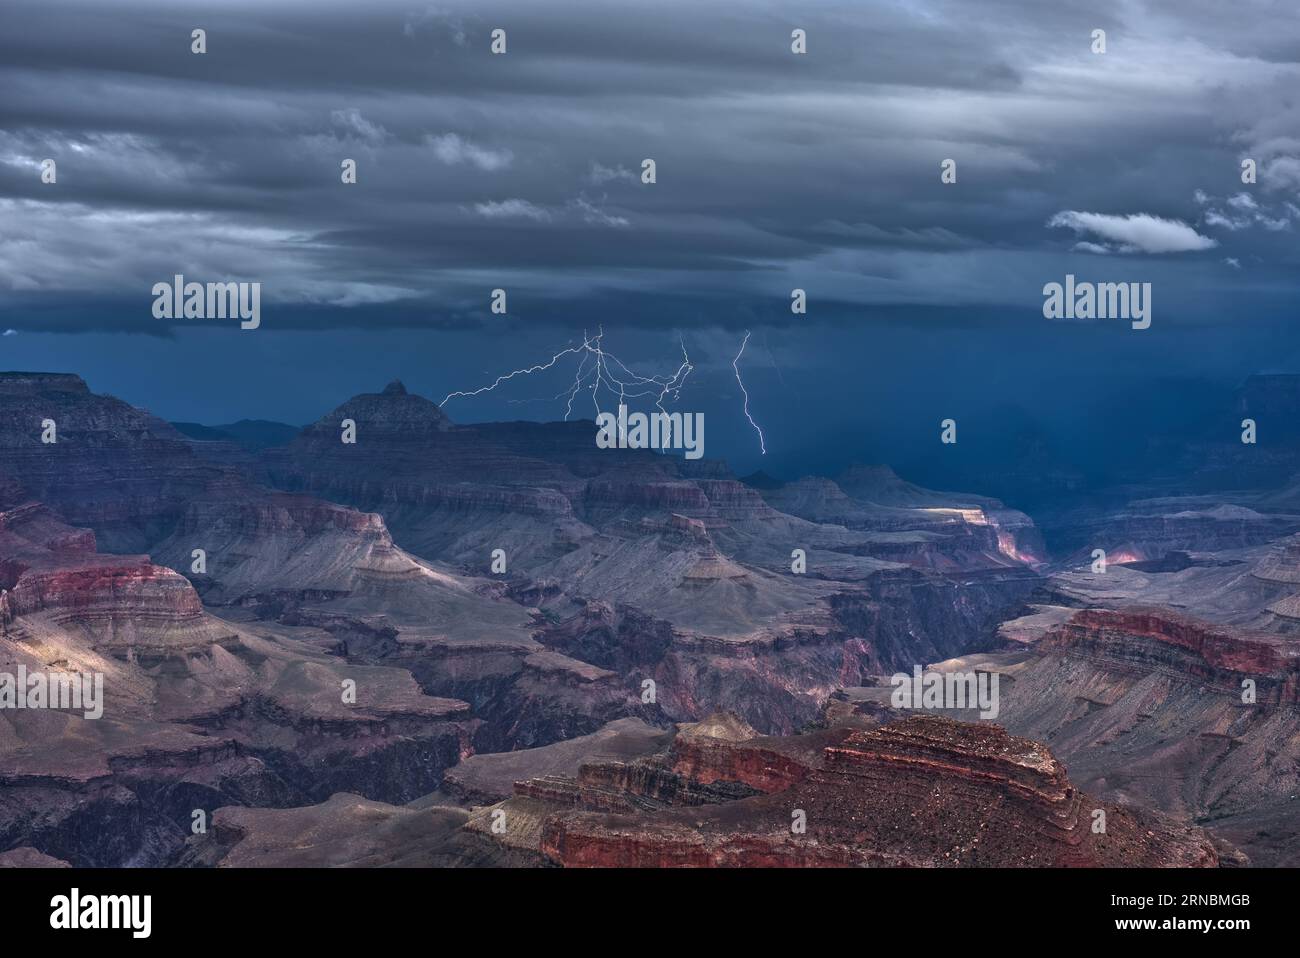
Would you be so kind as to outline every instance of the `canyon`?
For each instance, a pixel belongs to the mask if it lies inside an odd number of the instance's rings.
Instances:
[[[790,481],[732,474],[724,462],[597,447],[591,422],[461,424],[399,383],[349,399],[300,431],[265,424],[245,433],[163,421],[63,373],[0,373],[0,666],[104,674],[104,716],[0,709],[0,854],[20,862],[84,865],[797,866],[1107,866],[1300,863],[1298,690],[1300,686],[1300,516],[1275,486],[1189,494],[1145,487],[1120,503],[1053,513],[1049,539],[1030,516],[988,496],[923,489],[879,465]],[[917,667],[997,671],[1002,699],[997,721],[892,708],[888,676]],[[1106,572],[1091,571],[1091,548],[1108,550]],[[42,443],[42,421],[58,423],[58,442]]]

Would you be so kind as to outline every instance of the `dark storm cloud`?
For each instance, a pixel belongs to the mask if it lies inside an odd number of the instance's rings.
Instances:
[[[1000,308],[1035,309],[1042,285],[1069,270],[1162,280],[1192,308],[1220,297],[1289,288],[1300,221],[1300,116],[1288,97],[1297,80],[1297,13],[1271,3],[1059,4],[989,0],[879,4],[570,3],[86,3],[10,0],[0,19],[0,324],[7,328],[160,330],[149,312],[151,285],[181,272],[191,279],[261,281],[268,321],[297,326],[481,324],[490,288],[508,287],[513,310],[570,332],[607,320],[680,327],[790,322],[788,291],[804,287],[825,321],[902,306],[926,322],[958,312],[983,323]],[[1122,230],[1139,216],[1177,223],[1198,240],[1174,249],[1126,241]],[[1243,188],[1236,164],[1247,154],[1260,159],[1260,185]],[[489,54],[491,28],[508,30],[509,53]],[[790,29],[807,29],[809,54],[790,54]],[[342,158],[359,161],[359,184],[339,183]],[[957,159],[958,185],[940,185],[939,162]],[[58,185],[40,184],[39,162],[58,160]],[[658,161],[658,184],[639,183],[641,158]],[[193,27],[208,31],[208,54],[188,52]],[[1108,32],[1106,55],[1089,52],[1091,30]],[[87,297],[104,308],[78,312]]]

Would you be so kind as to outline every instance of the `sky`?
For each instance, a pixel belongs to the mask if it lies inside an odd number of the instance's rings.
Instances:
[[[1038,430],[1075,462],[1106,454],[1120,433],[1201,428],[1217,407],[1185,396],[1221,397],[1255,371],[1300,372],[1296,318],[1300,197],[1300,6],[1290,2],[957,0],[953,2],[664,2],[364,3],[6,0],[0,21],[0,369],[62,370],[169,419],[217,423],[257,417],[302,424],[394,378],[437,401],[550,360],[596,334],[630,374],[667,380],[691,365],[672,408],[706,413],[706,454],[781,476],[834,471],[856,460],[908,464],[943,486],[939,420],[952,416],[971,456],[1006,457],[1008,436]],[[456,421],[563,418],[584,350],[444,408]],[[1151,283],[1152,327],[1135,331],[1126,320],[1056,321],[1043,317],[1043,287],[1073,273],[1080,281]],[[156,319],[151,288],[179,273],[192,281],[261,283],[261,327],[216,319]],[[579,390],[571,415],[589,416],[612,400]],[[357,183],[341,183],[342,160],[356,160]],[[504,316],[489,309],[496,288],[508,293]],[[806,291],[807,313],[791,312],[793,289]],[[42,183],[42,160],[56,160],[57,182]],[[206,30],[206,53],[192,53],[192,30]],[[505,30],[506,53],[492,53],[492,30]],[[1242,159],[1255,161],[1256,183],[1242,183]],[[807,53],[793,53],[791,31],[805,31]],[[655,183],[642,182],[643,160],[655,160]],[[943,161],[955,160],[956,182],[942,182]]]

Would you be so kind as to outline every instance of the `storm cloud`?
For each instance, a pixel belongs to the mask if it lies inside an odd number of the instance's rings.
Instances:
[[[1297,11],[1271,5],[1099,3],[1075,10],[1001,0],[899,4],[495,4],[297,3],[30,2],[6,3],[0,35],[0,218],[0,306],[13,329],[50,321],[41,299],[77,292],[121,303],[111,322],[150,332],[147,289],[173,274],[262,282],[268,303],[313,308],[283,311],[284,321],[331,325],[399,323],[415,311],[435,326],[482,323],[490,289],[505,286],[542,321],[573,328],[572,315],[589,321],[592,297],[661,295],[705,304],[706,323],[738,328],[759,318],[785,323],[793,286],[846,322],[854,306],[1032,306],[1033,289],[1087,250],[1181,257],[1170,269],[1186,287],[1237,288],[1295,267],[1295,247],[1233,225],[1256,214],[1194,199],[1239,194],[1238,161],[1249,154],[1260,162],[1258,193],[1276,233],[1287,228],[1300,178],[1300,118],[1283,93],[1297,81]],[[507,30],[508,53],[491,55],[490,31]],[[357,160],[358,183],[340,183],[341,160]],[[58,184],[41,184],[40,162],[56,159]],[[207,54],[190,53],[192,29],[207,30]],[[957,184],[940,183],[940,161],[957,161]],[[807,31],[808,54],[791,53],[790,32]],[[1107,30],[1107,53],[1091,53],[1090,32]],[[657,183],[641,183],[641,161],[656,159]]]
[[[1219,396],[1259,368],[1300,368],[1295,317],[1300,217],[1300,7],[1275,2],[959,0],[760,2],[372,2],[7,0],[0,20],[0,366],[66,370],[170,418],[221,423],[244,417],[308,422],[347,397],[393,379],[436,398],[539,363],[601,329],[607,346],[645,376],[674,369],[686,350],[694,369],[680,400],[710,417],[710,455],[793,475],[859,460],[930,461],[940,419],[956,416],[982,467],[1009,454],[995,443],[1015,423],[1066,448],[1073,462],[1103,455],[1138,409],[1158,431],[1192,407],[1153,385],[1155,375],[1178,378],[1182,395]],[[1044,320],[1041,290],[1071,273],[1081,281],[1152,283],[1157,306],[1150,330]],[[153,318],[151,288],[179,273],[196,282],[261,282],[260,329]],[[557,366],[547,377],[521,377],[449,409],[455,419],[560,418],[575,371]],[[956,486],[949,458],[932,465],[931,485]],[[740,373],[768,455],[744,414]],[[507,314],[489,310],[496,288],[509,291]],[[507,53],[491,53],[491,30],[506,30]],[[191,54],[192,30],[206,30],[207,53]],[[792,30],[806,30],[807,54],[791,52]],[[791,313],[793,289],[806,291],[807,314]],[[44,160],[57,161],[57,183],[42,183]],[[1242,160],[1255,160],[1257,183],[1242,182]],[[342,183],[343,161],[356,161],[357,183]],[[955,161],[956,183],[941,182],[943,161]],[[655,160],[656,183],[642,182],[644,159]],[[1091,52],[1096,29],[1106,31],[1106,53]]]

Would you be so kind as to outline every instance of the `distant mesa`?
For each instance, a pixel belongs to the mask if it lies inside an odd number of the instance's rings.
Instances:
[[[301,432],[301,428],[276,421],[243,419],[233,423],[211,426],[190,422],[172,422],[171,425],[188,438],[203,442],[232,442],[249,451],[254,451],[286,445]]]
[[[11,396],[29,395],[34,396],[50,393],[68,393],[89,394],[87,383],[76,374],[10,371],[0,373],[0,395]]]

